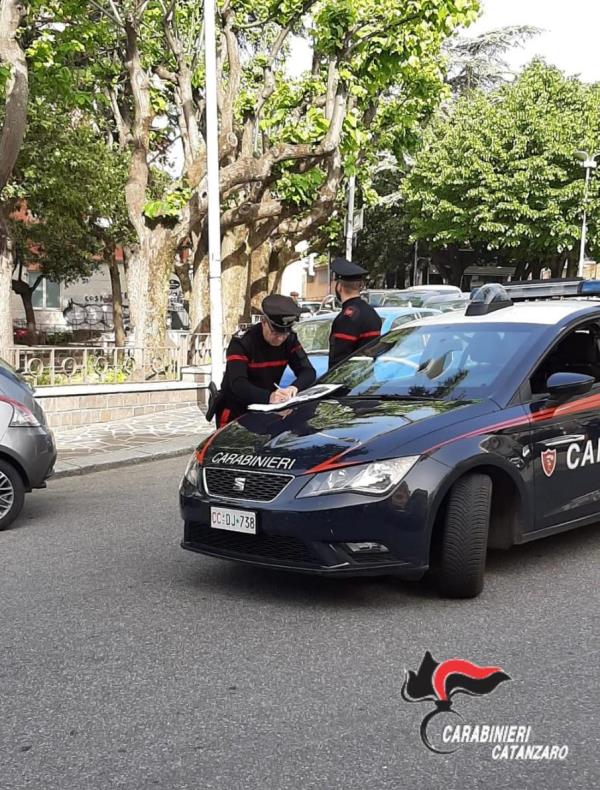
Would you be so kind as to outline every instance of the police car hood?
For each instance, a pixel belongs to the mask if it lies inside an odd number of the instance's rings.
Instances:
[[[214,436],[206,453],[205,463],[233,467],[302,473],[328,461],[343,452],[345,460],[370,460],[399,456],[404,453],[423,452],[435,443],[435,434],[448,427],[499,410],[494,401],[380,400],[373,397],[337,399],[317,400],[272,412],[248,412]]]

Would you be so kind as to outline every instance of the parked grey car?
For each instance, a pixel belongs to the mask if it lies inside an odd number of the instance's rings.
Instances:
[[[43,410],[34,397],[33,391],[26,381],[6,362],[0,358],[0,531],[9,526],[19,514],[23,506],[25,493],[37,488],[45,488],[48,477],[52,474],[56,458],[56,450],[53,435],[47,424]]]

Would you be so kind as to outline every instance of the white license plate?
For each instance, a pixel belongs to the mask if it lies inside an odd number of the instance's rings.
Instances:
[[[217,507],[211,507],[211,527],[213,528],[232,531],[247,534],[256,534],[256,516],[255,512]]]

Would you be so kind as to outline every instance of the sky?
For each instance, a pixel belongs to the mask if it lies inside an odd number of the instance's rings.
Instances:
[[[512,68],[518,69],[537,55],[543,56],[546,61],[559,67],[570,75],[579,75],[585,81],[600,81],[600,52],[598,44],[598,32],[600,28],[600,2],[596,0],[482,0],[483,12],[479,20],[467,30],[466,36],[504,26],[524,24],[531,25],[542,29],[542,33],[528,42],[524,48],[515,50],[506,57]]]
[[[598,34],[600,30],[600,0],[482,0],[483,11],[479,20],[466,31],[464,35],[473,35],[500,27],[527,24],[543,30],[523,47],[509,52],[506,58],[512,68],[517,71],[534,57],[540,55],[548,62],[559,67],[570,75],[578,75],[585,81],[600,81],[600,48],[598,42]],[[290,74],[302,72],[310,61],[310,52],[304,41],[297,39],[292,44],[288,70]]]

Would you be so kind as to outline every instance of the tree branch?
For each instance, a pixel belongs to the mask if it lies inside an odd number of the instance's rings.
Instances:
[[[353,36],[349,36],[349,41],[354,40],[345,47],[343,51],[343,55],[345,60],[349,59],[359,47],[376,36],[381,35],[382,31],[379,29],[375,29],[361,38],[356,38]],[[418,19],[422,18],[422,12],[417,12],[398,21],[397,24],[393,25],[392,29],[398,28]]]
[[[119,105],[117,94],[114,86],[111,86],[106,89],[106,95],[108,96],[113,114],[119,137],[119,146],[121,150],[124,150],[131,139],[131,129],[129,124],[125,119]]]
[[[117,13],[116,17],[111,8],[107,9],[100,3],[95,0],[89,0],[90,5],[98,11],[102,16],[106,17],[118,25],[122,27],[123,23],[119,15]],[[53,18],[51,21],[52,22],[56,21]]]
[[[224,35],[226,44],[227,59],[229,66],[229,75],[227,89],[225,93],[221,114],[221,126],[224,133],[229,133],[233,132],[234,113],[234,104],[239,91],[242,70],[240,58],[238,41],[233,29],[234,15],[232,11],[228,11],[225,17]]]
[[[258,119],[266,101],[270,98],[275,88],[275,81],[272,72],[272,67],[294,26],[309,9],[314,4],[314,0],[306,0],[302,7],[297,13],[292,16],[286,26],[281,28],[270,50],[264,70],[264,76],[265,86],[255,106],[254,113],[255,118]]]
[[[114,1],[115,0],[108,0],[114,19],[122,28],[123,24],[123,20]],[[142,12],[143,14],[143,9]]]

